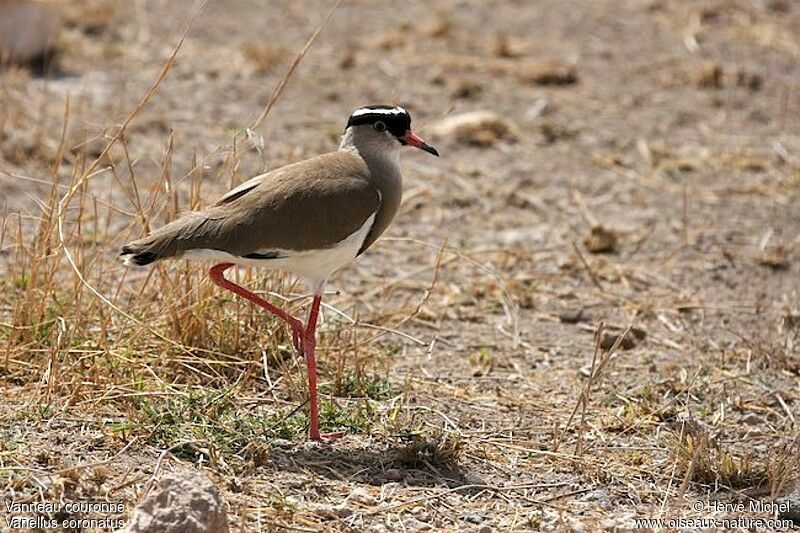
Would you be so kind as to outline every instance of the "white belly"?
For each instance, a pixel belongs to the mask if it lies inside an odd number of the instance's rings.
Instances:
[[[373,213],[358,230],[331,248],[304,251],[275,249],[256,250],[255,253],[268,253],[277,252],[279,257],[268,259],[252,259],[234,255],[223,251],[212,249],[196,249],[187,251],[183,254],[182,259],[203,261],[228,262],[248,266],[264,267],[274,269],[284,269],[290,271],[298,276],[314,290],[321,290],[323,284],[331,274],[353,261],[367,236],[376,217]]]

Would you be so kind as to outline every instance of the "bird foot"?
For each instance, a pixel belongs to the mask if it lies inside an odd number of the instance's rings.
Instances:
[[[299,356],[303,357],[303,352],[301,340],[302,338],[302,333],[294,330],[292,332],[292,343]]]
[[[313,440],[324,442],[330,442],[341,439],[346,435],[346,431],[341,431],[337,432],[322,433],[316,436],[316,439],[314,436],[310,437],[312,441]]]

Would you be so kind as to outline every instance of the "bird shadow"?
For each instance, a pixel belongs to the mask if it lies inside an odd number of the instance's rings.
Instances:
[[[395,440],[376,446],[342,446],[338,443],[305,443],[289,449],[273,449],[271,456],[275,465],[284,470],[307,473],[311,472],[334,480],[356,482],[378,486],[393,482],[422,487],[445,486],[455,488],[467,485],[484,485],[484,480],[464,467],[458,460],[458,446],[436,439],[412,438]]]

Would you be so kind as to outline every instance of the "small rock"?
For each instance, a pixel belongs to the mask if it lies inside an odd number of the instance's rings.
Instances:
[[[519,69],[517,75],[522,81],[542,86],[562,86],[575,84],[579,80],[575,66],[571,64],[552,62],[545,62],[543,63],[531,64]]]
[[[215,486],[204,476],[195,472],[176,473],[164,475],[159,482],[158,487],[136,506],[126,529],[130,533],[153,533],[178,531],[188,533],[227,533],[229,529],[226,506]]]
[[[698,73],[696,83],[699,88],[705,88],[718,89],[723,87],[723,82],[724,72],[721,65],[714,63],[710,63],[703,66]]]
[[[373,506],[378,503],[375,497],[370,494],[365,489],[361,488],[357,488],[351,492],[347,499],[369,506]]]
[[[408,531],[429,531],[433,529],[430,524],[426,524],[425,522],[421,522],[415,518],[409,518],[405,523],[406,527]]]
[[[438,123],[433,129],[434,135],[451,138],[461,143],[477,146],[490,146],[501,140],[516,141],[520,135],[517,126],[493,112],[489,111],[474,111],[449,117]]]
[[[482,91],[482,86],[477,82],[471,79],[458,79],[455,83],[450,94],[455,98],[471,99],[479,96]]]
[[[464,515],[463,514],[462,519],[470,523],[476,524],[480,524],[484,521],[483,517],[475,513],[468,513]]]
[[[349,50],[339,59],[339,67],[344,70],[348,70],[356,66],[357,58],[356,54],[354,50]]]
[[[574,324],[580,322],[583,318],[583,308],[576,309],[569,309],[564,311],[559,314],[559,318],[562,323]]]
[[[547,144],[552,144],[558,141],[574,138],[579,132],[564,122],[549,120],[541,122],[539,129],[544,139]]]
[[[690,412],[682,411],[675,415],[674,420],[668,422],[669,427],[674,431],[678,433],[683,433],[698,439],[707,436],[710,430],[710,426],[702,421],[694,418]]]
[[[597,489],[587,493],[580,499],[588,502],[594,502],[601,508],[605,510],[610,510],[613,506],[609,493],[605,490],[601,489]]]
[[[754,413],[749,413],[744,416],[742,420],[745,424],[752,425],[756,426],[764,423],[764,420],[758,415]]]
[[[800,313],[795,311],[791,311],[784,314],[783,319],[783,323],[784,327],[789,328],[795,328],[800,326]]]
[[[764,81],[762,76],[741,69],[737,74],[737,85],[741,87],[745,87],[754,92],[760,90],[763,86]]]
[[[431,525],[411,517],[403,521],[405,526],[407,531],[427,531],[432,529]]]
[[[596,254],[603,253],[612,253],[616,251],[617,243],[617,237],[616,233],[602,226],[599,225],[592,228],[590,234],[585,237],[584,244],[589,252]]]
[[[777,500],[779,504],[788,504],[788,509],[780,510],[778,513],[778,519],[791,520],[796,526],[800,526],[800,486],[797,486],[794,491],[783,497]]]
[[[383,474],[383,478],[388,481],[402,481],[405,477],[403,472],[398,469],[393,468],[386,470]]]
[[[790,264],[789,257],[789,250],[784,246],[780,246],[780,245],[761,253],[756,257],[756,261],[760,264],[776,270],[787,270]]]
[[[533,104],[525,111],[525,118],[529,121],[533,122],[548,112],[549,108],[549,101],[545,98],[539,98],[533,102]]]
[[[350,508],[343,505],[318,504],[314,508],[314,512],[321,517],[327,519],[346,518],[352,515],[354,511]]]
[[[411,513],[417,517],[417,519],[423,522],[431,522],[431,516],[429,512],[425,507],[421,506],[417,506],[412,509]]]
[[[577,520],[573,520],[570,524],[570,531],[573,533],[584,533],[587,529],[585,524]]]
[[[640,337],[633,333],[632,329],[622,340],[618,347],[624,350],[629,350],[635,348],[644,337]],[[621,333],[604,332],[600,342],[600,347],[604,350],[610,350],[616,343]]]

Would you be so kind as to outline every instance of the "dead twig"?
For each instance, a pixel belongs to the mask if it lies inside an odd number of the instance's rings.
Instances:
[[[581,409],[581,420],[579,426],[579,435],[578,442],[576,446],[576,452],[579,457],[582,453],[582,435],[586,412],[589,401],[589,395],[592,388],[607,364],[611,359],[631,330],[631,326],[628,326],[624,332],[616,338],[614,343],[610,349],[606,352],[602,351],[601,345],[605,324],[601,321],[598,325],[595,335],[595,346],[593,354],[590,373],[586,384],[580,394],[567,422],[553,448],[553,452],[557,452],[579,409]]]
[[[581,252],[579,247],[577,241],[573,241],[572,245],[578,257],[582,263],[589,276],[591,280],[594,284],[601,292],[606,293],[604,288],[588,263]]]
[[[343,0],[336,0],[329,10],[324,18],[309,38],[304,46],[296,56],[289,68],[276,87],[267,102],[263,110],[256,120],[250,125],[249,130],[253,130],[257,128],[269,114],[283,91],[288,81],[305,56],[340,4]]]
[[[120,456],[131,447],[134,443],[138,441],[138,437],[133,437],[124,447],[107,460],[65,468],[57,471],[57,474],[62,476],[66,473],[74,471],[81,470],[103,466],[113,463],[116,458]]]
[[[707,433],[700,436],[700,437],[691,459],[685,475],[677,495],[678,500],[682,499],[694,474],[699,459],[709,443],[708,437]]]

